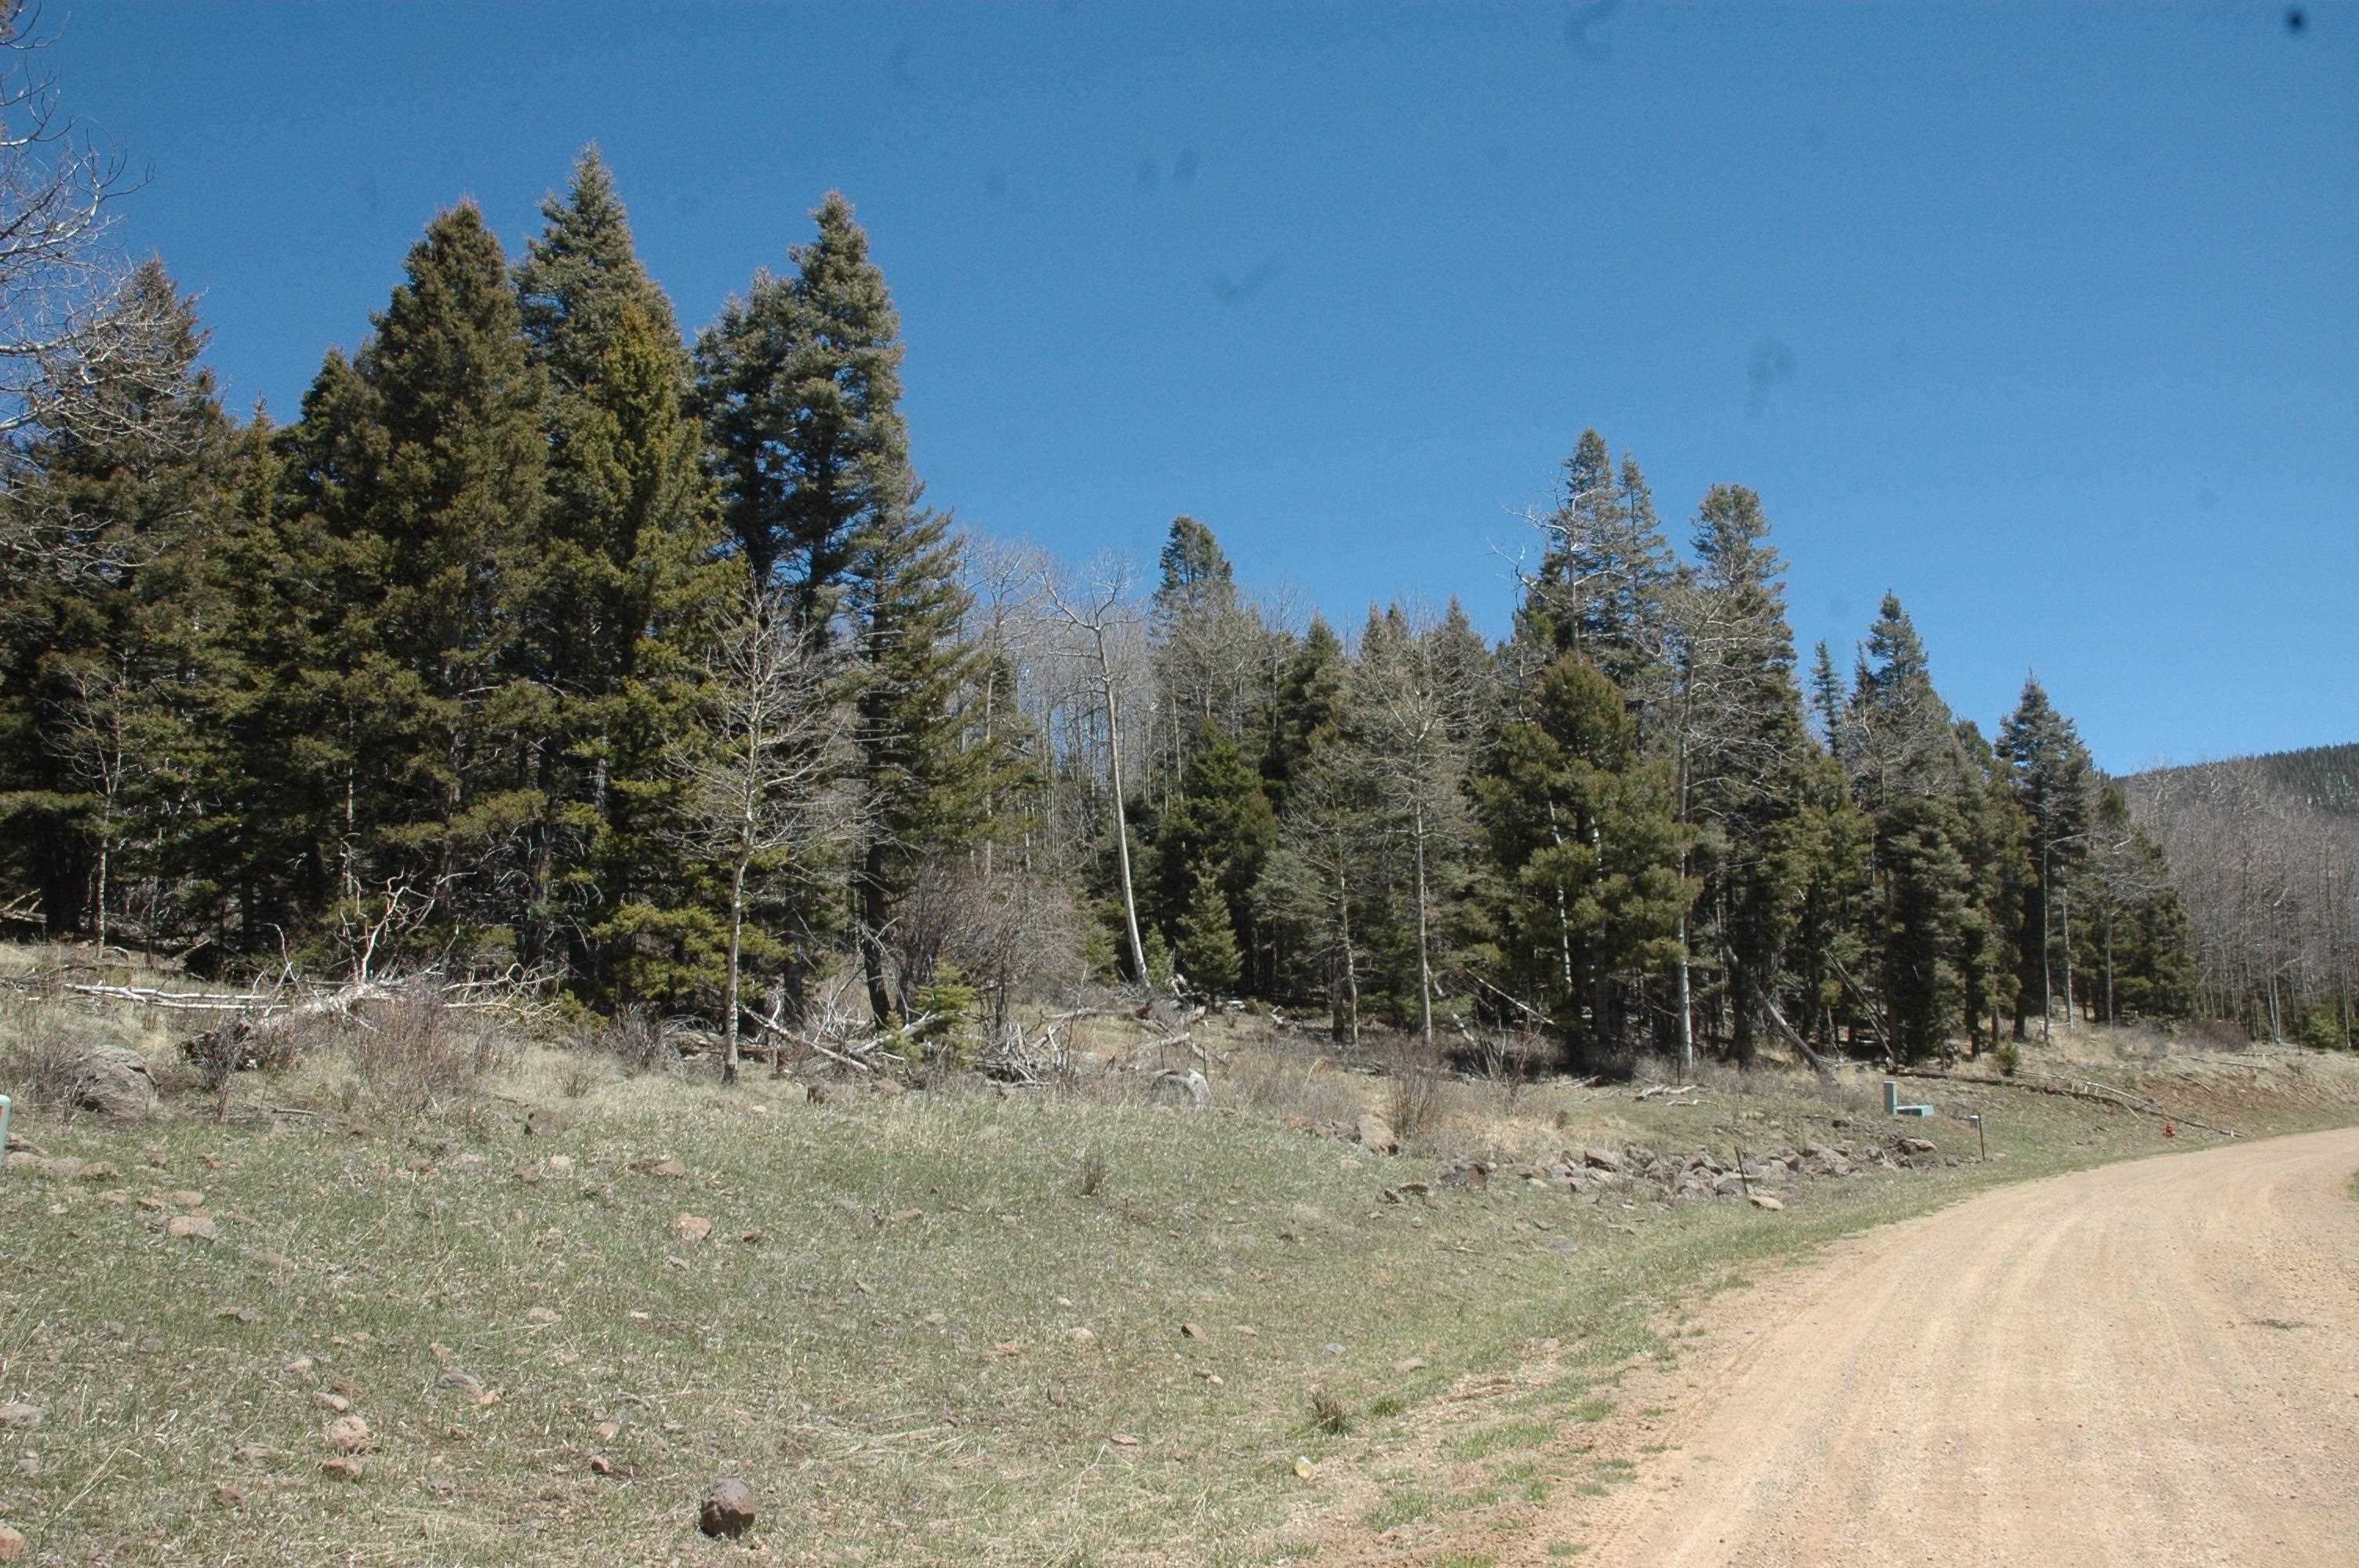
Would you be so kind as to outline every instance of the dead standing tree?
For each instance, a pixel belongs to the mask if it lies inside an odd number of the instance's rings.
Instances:
[[[741,984],[749,879],[756,870],[786,859],[804,870],[860,837],[861,808],[847,781],[849,736],[840,699],[821,655],[777,596],[755,590],[710,657],[702,741],[679,748],[674,763],[684,789],[674,836],[682,848],[726,870],[728,888],[723,1082],[734,1083],[739,1060]]]

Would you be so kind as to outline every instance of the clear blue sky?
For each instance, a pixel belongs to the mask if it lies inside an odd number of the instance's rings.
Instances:
[[[904,314],[914,449],[931,497],[974,524],[1084,556],[1107,544],[1149,557],[1174,514],[1203,518],[1255,585],[1293,584],[1349,625],[1375,597],[1459,593],[1494,633],[1506,627],[1519,506],[1543,502],[1583,425],[1636,451],[1678,532],[1710,482],[1756,486],[1786,549],[1797,633],[1848,654],[1888,587],[1909,605],[1952,704],[1991,729],[2032,665],[2111,769],[2359,738],[2359,6],[2303,0],[2299,31],[2284,5],[177,5],[51,1],[68,101],[151,176],[126,209],[126,238],[200,292],[231,398],[289,416],[328,344],[354,345],[434,210],[471,194],[514,251],[538,227],[535,206],[593,138],[614,166],[645,254],[691,330],[810,230],[808,211],[831,186],[853,198]]]

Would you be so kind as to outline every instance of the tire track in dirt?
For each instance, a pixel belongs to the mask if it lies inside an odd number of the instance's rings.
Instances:
[[[2113,1165],[2003,1189],[1881,1231],[1710,1306],[1714,1345],[1737,1344],[1726,1361],[1676,1400],[1636,1484],[1607,1501],[1536,1526],[1516,1560],[1546,1563],[1549,1540],[1587,1539],[1586,1562],[1629,1565],[1993,1563],[2359,1564],[2359,1205],[2352,1195],[2359,1131],[2347,1129]]]

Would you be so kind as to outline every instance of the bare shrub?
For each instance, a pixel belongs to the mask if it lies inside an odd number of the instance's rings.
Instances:
[[[587,1043],[592,1050],[614,1056],[629,1073],[638,1074],[669,1069],[679,1060],[679,1050],[658,1017],[644,1007],[634,1005],[623,1007],[612,1019],[602,1022],[592,1033]]]
[[[1222,1087],[1225,1101],[1279,1117],[1302,1116],[1317,1120],[1350,1123],[1363,1111],[1364,1102],[1351,1076],[1326,1059],[1315,1056],[1247,1055],[1240,1054],[1225,1065]]]
[[[88,1022],[57,1008],[12,998],[0,1006],[0,1081],[15,1098],[47,1108],[63,1109],[71,1107],[76,1063],[82,1050],[99,1039]]]
[[[1451,1080],[1440,1053],[1415,1035],[1405,1038],[1391,1056],[1391,1077],[1385,1100],[1384,1119],[1404,1144],[1435,1126],[1445,1109]]]
[[[353,1020],[350,1048],[353,1065],[369,1098],[393,1113],[413,1115],[456,1107],[471,1098],[481,1078],[510,1064],[515,1051],[502,1038],[495,1015],[452,1008],[439,997],[419,992],[397,996],[367,1017]]]
[[[1318,1385],[1310,1390],[1309,1403],[1312,1424],[1320,1431],[1330,1435],[1343,1435],[1350,1431],[1352,1423],[1348,1408],[1323,1385]]]
[[[1084,1155],[1074,1185],[1075,1196],[1093,1197],[1100,1195],[1110,1174],[1110,1164],[1103,1151],[1093,1149]]]
[[[924,867],[912,892],[897,908],[888,947],[905,1006],[919,1011],[918,992],[935,983],[943,965],[952,965],[976,994],[978,1013],[989,1038],[1006,1028],[1013,1008],[1067,992],[1081,980],[1082,923],[1069,893],[1054,881],[1004,866],[987,872],[963,861],[938,860]]]

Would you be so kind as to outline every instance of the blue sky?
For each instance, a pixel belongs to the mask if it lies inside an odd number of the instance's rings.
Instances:
[[[1991,729],[2032,666],[2111,769],[2359,738],[2359,5],[2219,5],[1114,4],[951,5],[53,5],[68,103],[149,176],[125,209],[125,238],[200,293],[230,397],[289,417],[327,346],[356,343],[433,211],[472,195],[514,251],[538,227],[536,205],[593,138],[614,164],[645,254],[691,330],[810,230],[808,211],[832,186],[853,198],[904,315],[914,449],[931,497],[972,523],[1081,556],[1110,545],[1148,558],[1178,512],[1212,524],[1249,583],[1296,587],[1348,625],[1373,598],[1459,594],[1494,633],[1506,630],[1522,506],[1542,503],[1584,425],[1636,453],[1676,533],[1712,481],[1756,487],[1787,552],[1796,632],[1848,654],[1888,587],[1908,604],[1952,704]]]

